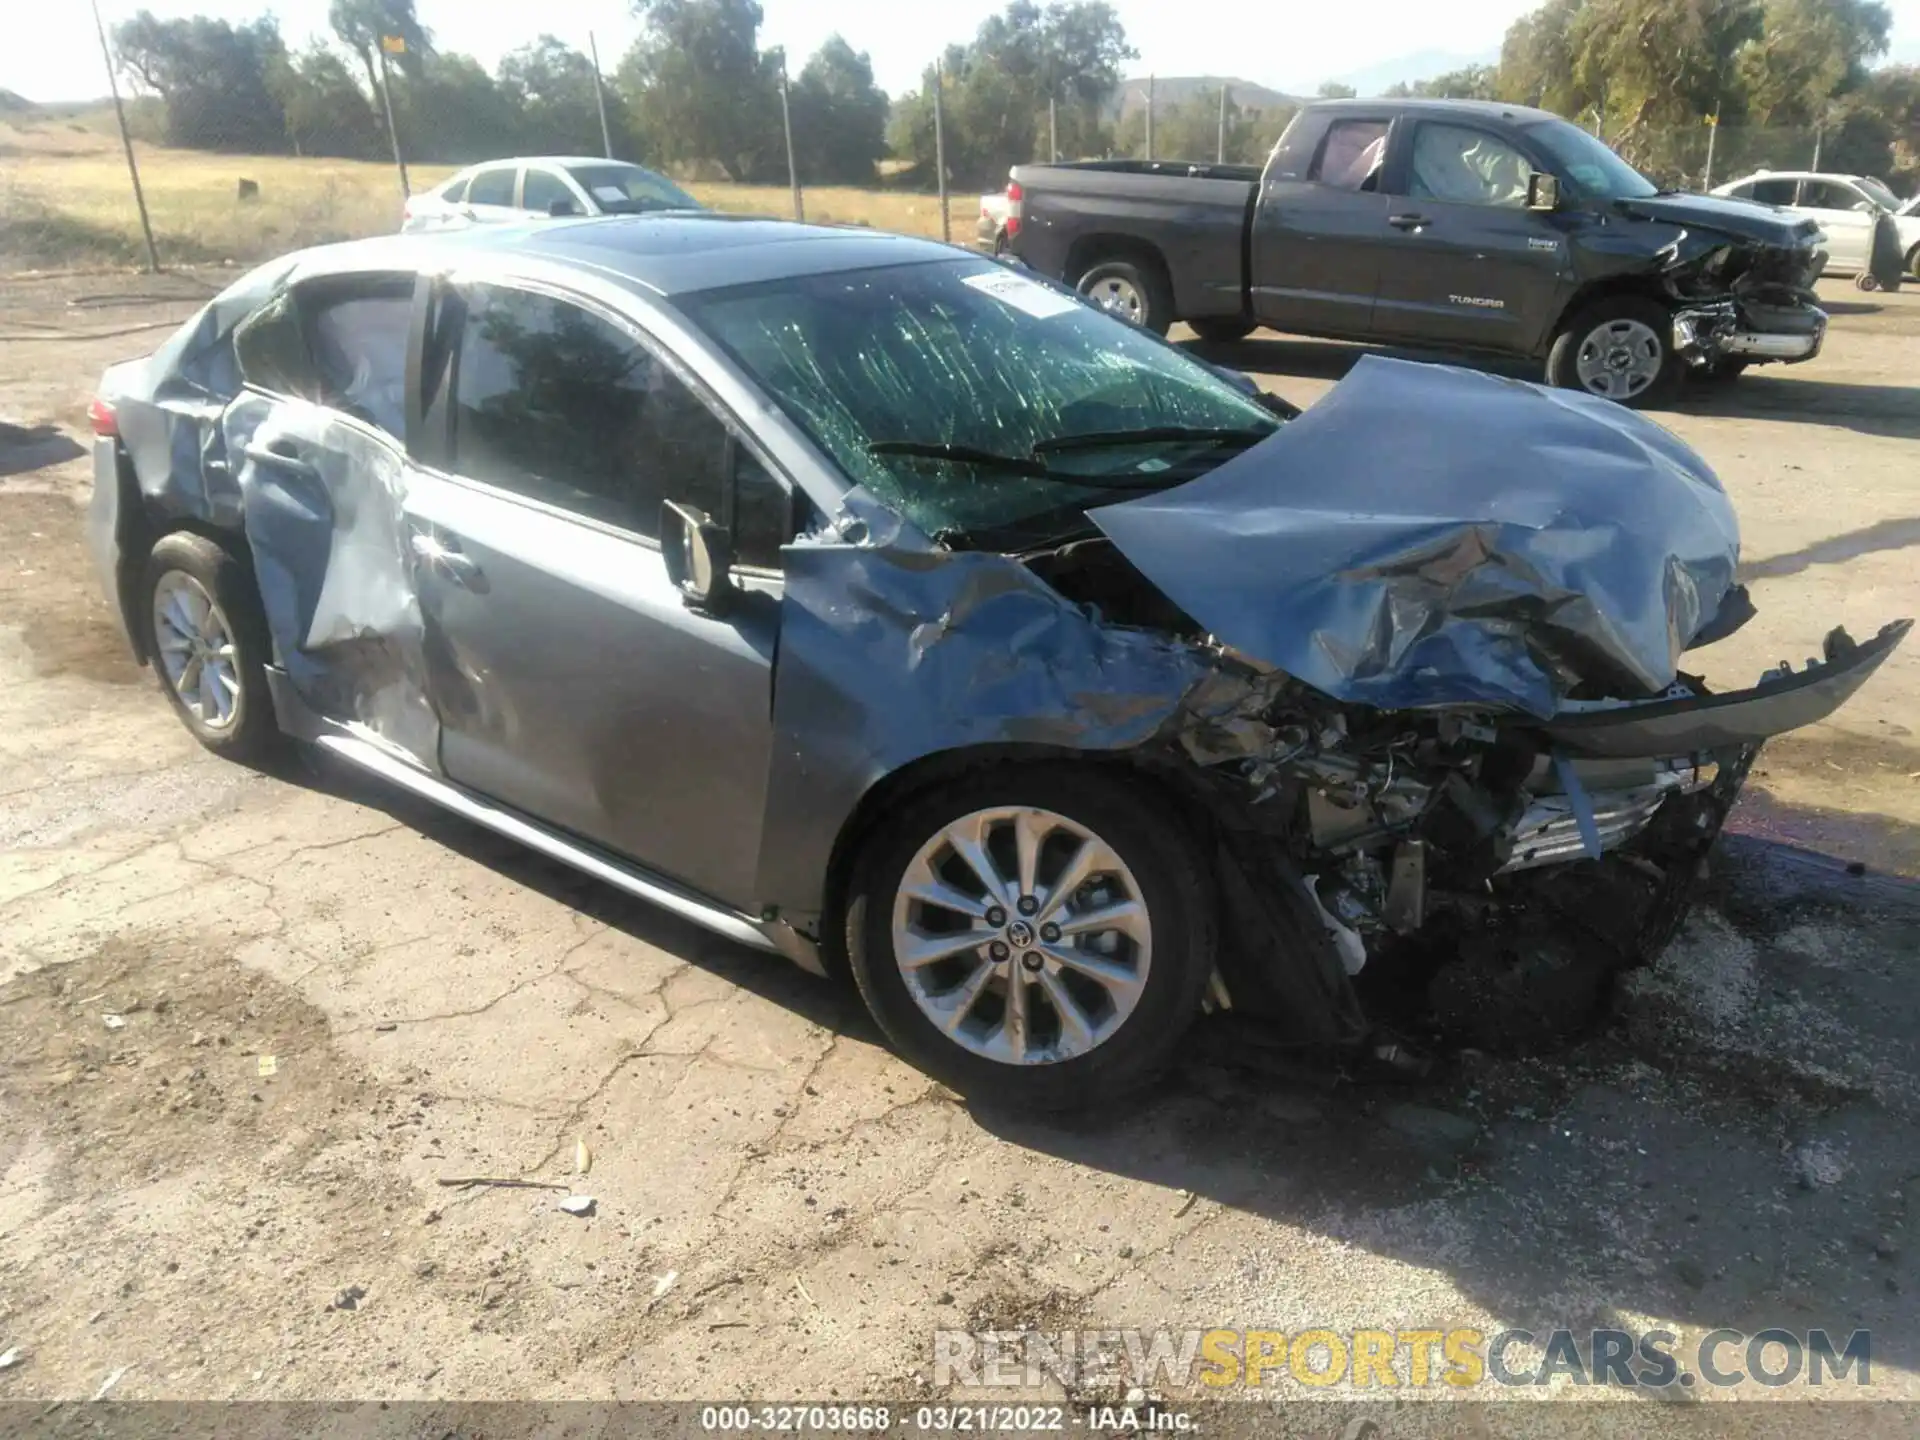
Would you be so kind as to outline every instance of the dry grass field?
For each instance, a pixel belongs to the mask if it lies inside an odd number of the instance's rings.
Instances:
[[[339,160],[210,154],[135,142],[141,175],[163,264],[248,262],[307,245],[380,233],[398,228],[402,199],[391,165]],[[138,218],[118,137],[92,117],[67,119],[38,116],[0,120],[0,271],[137,263],[144,259]],[[909,192],[830,187],[805,191],[806,218],[929,235],[939,234],[938,198]],[[728,211],[787,216],[792,210],[786,187],[694,182],[687,187],[705,204]],[[973,198],[957,196],[953,210],[956,237],[971,238]],[[425,165],[410,169],[415,191],[438,184],[454,167]],[[242,178],[258,184],[258,198],[242,202],[236,196]]]

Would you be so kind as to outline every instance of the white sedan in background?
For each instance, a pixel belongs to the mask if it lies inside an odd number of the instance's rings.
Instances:
[[[666,177],[638,165],[592,157],[525,157],[487,162],[464,169],[434,189],[408,198],[403,218],[402,232],[447,230],[477,224],[521,222],[533,218],[601,215],[703,209],[700,203]]]
[[[1846,274],[1867,271],[1874,227],[1880,213],[1892,214],[1907,272],[1920,275],[1920,214],[1915,213],[1917,201],[1900,202],[1880,181],[1868,176],[1810,172],[1761,172],[1716,188],[1713,192],[1803,212],[1815,218],[1828,238],[1829,269]]]

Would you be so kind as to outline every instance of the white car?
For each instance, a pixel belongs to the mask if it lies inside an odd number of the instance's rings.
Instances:
[[[1875,220],[1882,212],[1893,216],[1907,273],[1920,273],[1920,200],[1903,203],[1879,181],[1871,177],[1828,173],[1763,171],[1714,189],[1717,195],[1738,197],[1806,213],[1816,219],[1828,237],[1829,270],[1855,274],[1867,270]]]
[[[402,232],[447,230],[477,224],[522,222],[534,218],[620,214],[705,208],[666,177],[635,164],[590,157],[529,157],[486,162],[464,169],[434,189],[408,198],[404,211]]]

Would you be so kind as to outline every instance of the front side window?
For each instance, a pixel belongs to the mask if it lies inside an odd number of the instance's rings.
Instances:
[[[1751,198],[1762,203],[1778,206],[1793,206],[1796,201],[1796,181],[1783,179],[1755,181],[1750,188]]]
[[[511,168],[495,168],[477,172],[471,181],[466,202],[473,205],[488,205],[508,207],[513,206],[514,172]]]
[[[1416,129],[1408,186],[1408,196],[1454,203],[1511,208],[1525,208],[1531,167],[1526,158],[1509,144],[1481,129],[1425,122]]]
[[[660,357],[619,325],[572,302],[524,290],[475,284],[464,291],[465,316],[453,387],[452,468],[462,475],[646,537],[657,538],[662,501],[672,500],[697,507],[733,529],[741,563],[777,567],[779,547],[791,536],[791,510],[783,484],[758,466],[715,411]]]
[[[1385,151],[1389,122],[1377,119],[1336,120],[1329,128],[1309,179],[1341,189],[1370,191],[1376,189]]]
[[[1865,196],[1843,182],[1821,181],[1808,181],[1803,183],[1800,203],[1807,208],[1841,211],[1865,210],[1871,208]]]
[[[1658,194],[1658,188],[1595,136],[1563,120],[1553,119],[1523,125],[1528,141],[1547,152],[1560,168],[1563,196],[1570,199],[1589,200],[1644,198]]]
[[[975,534],[1015,527],[1046,535],[1077,527],[1085,506],[1180,483],[1272,431],[1277,423],[1255,400],[1179,350],[1072,297],[984,260],[958,260],[797,277],[680,297],[680,307],[731,355],[845,473],[932,535]],[[980,460],[888,453],[888,445],[961,447],[984,455]]]
[[[578,212],[579,204],[573,193],[559,176],[545,170],[528,169],[523,180],[523,208],[542,214],[552,213],[555,203],[563,203],[568,209],[560,213]]]

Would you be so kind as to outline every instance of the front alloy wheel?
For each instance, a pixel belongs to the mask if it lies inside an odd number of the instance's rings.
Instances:
[[[914,799],[867,844],[852,884],[848,912],[848,955],[863,996],[890,1040],[922,1069],[975,1098],[1044,1109],[1066,1108],[1119,1097],[1160,1067],[1195,1014],[1212,967],[1213,910],[1185,824],[1134,786],[1109,774],[1056,768],[1001,771]]]

